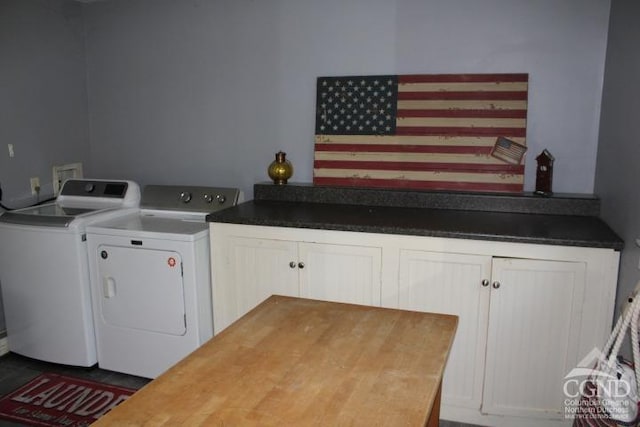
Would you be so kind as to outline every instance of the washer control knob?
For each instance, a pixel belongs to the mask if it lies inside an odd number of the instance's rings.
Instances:
[[[95,189],[95,184],[93,183],[87,183],[84,188],[87,193],[92,193]]]
[[[220,204],[224,204],[226,200],[226,198],[223,194],[220,194],[216,195],[216,201]]]
[[[213,199],[212,195],[208,194],[204,194],[203,198],[206,203],[210,203],[214,200]]]
[[[184,191],[180,193],[180,195],[179,199],[184,203],[188,203],[191,201],[192,197],[191,193]]]

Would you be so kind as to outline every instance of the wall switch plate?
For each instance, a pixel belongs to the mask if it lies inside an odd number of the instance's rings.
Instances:
[[[38,195],[40,191],[40,184],[39,177],[32,177],[31,179],[30,177],[30,182],[31,194],[34,195]]]
[[[14,149],[14,145],[13,144],[9,144],[7,145],[8,149],[8,153],[10,158],[13,158],[15,155]]]

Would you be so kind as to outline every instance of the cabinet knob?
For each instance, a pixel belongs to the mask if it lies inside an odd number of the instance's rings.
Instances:
[[[495,290],[496,289],[500,288],[500,282],[496,281],[495,280],[492,284],[492,286]]]
[[[290,268],[294,268],[296,267],[296,263],[293,261],[292,260],[289,264]]]
[[[483,279],[481,283],[483,287],[487,287],[489,284],[489,280],[487,279]]]
[[[303,262],[299,262],[298,265],[299,268],[302,269],[306,266],[305,265]]]

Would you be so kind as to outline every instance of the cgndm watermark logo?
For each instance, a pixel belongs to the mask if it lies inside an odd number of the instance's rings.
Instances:
[[[634,369],[624,362],[619,360],[610,361],[598,348],[594,348],[578,365],[565,376],[563,385],[565,418],[576,419],[607,419],[627,423],[633,422],[638,416],[638,394]]]

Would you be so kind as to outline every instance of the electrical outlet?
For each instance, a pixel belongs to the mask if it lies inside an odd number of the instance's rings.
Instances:
[[[31,194],[34,195],[38,195],[40,191],[40,184],[39,177],[31,177],[30,180]]]
[[[9,144],[7,145],[8,149],[8,153],[10,158],[13,158],[15,155],[14,148],[13,144]]]

